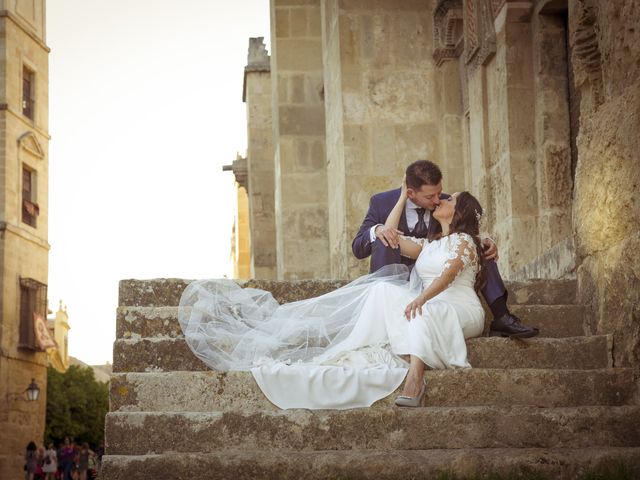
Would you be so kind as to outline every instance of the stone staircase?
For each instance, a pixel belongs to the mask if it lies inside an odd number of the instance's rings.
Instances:
[[[264,397],[249,372],[212,372],[193,355],[185,343],[177,319],[177,304],[187,281],[167,279],[146,281],[127,280],[121,282],[110,396],[111,402],[106,421],[106,446],[102,478],[108,480],[226,478],[295,479],[361,479],[429,478],[444,472],[461,476],[488,473],[507,474],[514,471],[542,474],[547,478],[575,478],[580,472],[619,461],[640,469],[640,406],[637,380],[630,369],[612,367],[612,337],[589,335],[586,307],[575,304],[575,282],[560,280],[509,283],[511,310],[541,329],[541,336],[526,341],[483,337],[467,341],[473,370],[428,371],[427,408],[401,409],[393,406],[393,395],[368,408],[340,411],[279,410]],[[270,290],[280,303],[314,296],[341,286],[343,282],[303,281],[297,282],[249,281],[244,285]]]

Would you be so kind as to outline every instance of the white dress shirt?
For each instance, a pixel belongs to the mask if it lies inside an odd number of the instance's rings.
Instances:
[[[418,222],[418,214],[416,210],[417,208],[421,208],[414,203],[409,199],[407,199],[405,207],[405,213],[407,224],[411,232],[415,229],[415,227]],[[383,224],[378,224],[373,226],[370,230],[370,242],[373,243],[376,238],[375,229],[379,226]],[[425,209],[424,221],[428,228],[431,216],[431,212]]]

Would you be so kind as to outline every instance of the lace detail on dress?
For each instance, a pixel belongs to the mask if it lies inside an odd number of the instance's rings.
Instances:
[[[404,240],[408,240],[418,245],[423,249],[426,242],[426,238],[419,238],[411,236],[401,235],[400,234],[399,238]],[[406,254],[401,253],[401,256],[408,258],[414,259],[417,257],[410,256]]]
[[[424,246],[426,239],[424,238],[419,238],[410,236],[400,235],[399,237],[402,239],[411,241],[422,247],[424,247]]]
[[[463,272],[467,268],[472,268],[474,273],[478,272],[479,265],[475,243],[472,237],[465,233],[454,233],[442,240],[451,242],[448,249],[447,259],[439,276],[435,279],[433,283],[440,282],[443,289],[448,288]]]

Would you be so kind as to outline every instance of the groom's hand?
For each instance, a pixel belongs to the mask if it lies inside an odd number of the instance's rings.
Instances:
[[[485,260],[492,260],[497,261],[499,257],[498,254],[497,245],[490,238],[486,238],[482,240],[482,244],[484,249],[484,256]]]
[[[386,225],[381,225],[375,229],[375,233],[376,237],[382,242],[385,247],[391,247],[395,249],[399,248],[399,235],[403,233],[403,232],[397,229],[385,226]]]

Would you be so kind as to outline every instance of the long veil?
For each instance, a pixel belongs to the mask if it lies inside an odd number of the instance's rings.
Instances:
[[[281,362],[287,364],[311,362],[347,338],[352,330],[373,283],[384,282],[407,286],[412,290],[420,291],[420,280],[414,271],[409,280],[409,269],[404,265],[388,265],[374,273],[363,276],[334,291],[315,298],[279,305],[270,292],[249,288],[242,288],[232,280],[224,279],[195,281],[186,288],[181,297],[178,317],[187,342],[194,354],[211,368],[220,371],[246,371],[269,362]]]

